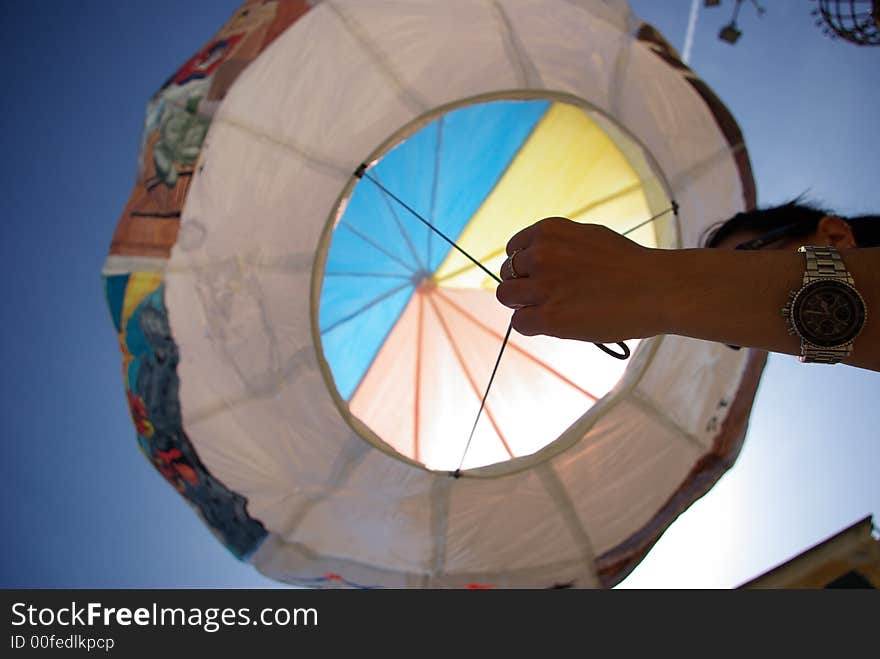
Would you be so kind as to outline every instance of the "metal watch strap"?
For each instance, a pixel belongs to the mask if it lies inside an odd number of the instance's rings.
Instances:
[[[816,246],[801,246],[798,251],[803,252],[805,256],[806,266],[803,278],[803,285],[822,279],[832,279],[854,285],[854,280],[847,270],[840,255],[834,247]],[[803,362],[827,364],[835,364],[850,355],[852,348],[852,343],[836,348],[824,348],[812,345],[801,339],[801,355],[799,359]]]
[[[837,364],[851,353],[851,348],[839,348],[835,349],[825,348],[820,348],[813,346],[808,346],[805,351],[803,341],[802,342],[802,354],[799,359],[804,363]]]
[[[834,279],[854,285],[854,280],[848,272],[838,251],[832,247],[811,246],[798,249],[805,254],[806,266],[803,281],[803,285],[819,279]]]

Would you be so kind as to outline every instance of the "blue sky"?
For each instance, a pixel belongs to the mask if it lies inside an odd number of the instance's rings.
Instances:
[[[8,3],[1,27],[7,62],[2,110],[2,189],[7,213],[6,234],[0,244],[0,291],[5,304],[0,349],[4,366],[0,406],[6,429],[0,462],[2,543],[0,587],[266,587],[274,584],[227,552],[140,454],[123,392],[120,354],[102,291],[100,272],[115,225],[132,186],[145,103],[165,79],[215,32],[239,3],[234,0],[72,3],[58,0],[46,3]],[[731,587],[751,578],[865,516],[880,512],[880,485],[876,476],[880,455],[880,374],[848,367],[804,366],[791,357],[774,355],[764,374],[745,446],[737,464],[714,489],[679,518],[623,587]],[[760,204],[773,204],[809,191],[812,198],[845,214],[880,210],[877,72],[880,68],[880,48],[862,48],[825,37],[809,15],[812,2],[771,3],[761,19],[747,2],[740,11],[741,40],[733,47],[715,37],[733,9],[729,0],[719,8],[700,9],[691,57],[692,66],[730,107],[744,131],[756,177]],[[691,0],[631,0],[635,13],[658,27],[675,46],[682,48]]]

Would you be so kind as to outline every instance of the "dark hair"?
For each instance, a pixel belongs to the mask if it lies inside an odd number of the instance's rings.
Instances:
[[[804,201],[802,196],[781,205],[739,213],[726,221],[710,227],[704,235],[703,244],[707,247],[715,247],[726,238],[740,231],[750,231],[765,233],[784,226],[792,226],[786,233],[787,237],[795,238],[807,235],[815,231],[821,218],[830,215],[840,217],[850,224],[856,244],[861,247],[880,246],[880,215],[868,215],[849,218]]]

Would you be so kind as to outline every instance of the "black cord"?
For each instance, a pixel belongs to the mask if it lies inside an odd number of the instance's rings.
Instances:
[[[480,418],[501,360],[501,358],[508,342],[512,329],[512,324],[509,324],[498,355],[485,392],[481,401],[480,407],[464,450],[459,466],[451,475],[455,478],[459,478],[467,452],[474,436],[476,428]]]
[[[355,173],[356,177],[360,179],[366,178],[379,188],[385,195],[394,200],[420,221],[468,259],[499,284],[503,281],[441,231],[383,185],[375,178],[367,174],[367,164],[362,164]],[[461,476],[461,471],[492,385],[512,330],[512,323],[509,324],[473,425],[460,462],[456,471],[450,472],[450,476],[457,479]],[[622,342],[615,342],[622,351],[618,353],[601,343],[592,344],[608,355],[617,359],[626,360],[632,355],[628,346]],[[672,205],[667,209],[623,232],[624,236],[670,212],[678,214],[678,204],[672,200]]]
[[[399,204],[420,221],[468,259],[499,284],[503,281],[466,251],[392,192],[383,185],[374,177],[366,173],[367,165],[363,163],[354,174],[359,178],[367,178],[385,194]],[[612,350],[603,344],[597,343],[592,344],[608,355],[617,359],[624,360],[628,359],[631,353],[627,345],[622,342],[615,343],[622,350],[618,353]],[[623,236],[653,221],[671,210],[677,210],[676,205],[651,218],[628,230]]]

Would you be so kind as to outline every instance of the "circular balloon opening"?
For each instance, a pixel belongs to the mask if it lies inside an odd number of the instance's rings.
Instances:
[[[628,134],[600,112],[558,99],[503,99],[460,106],[404,129],[369,167],[338,208],[326,252],[319,254],[318,265],[323,267],[318,312],[319,349],[343,406],[366,430],[367,439],[433,470],[470,469],[531,455],[569,433],[619,381],[628,363],[607,356],[590,344],[547,337],[524,337],[512,332],[475,425],[512,313],[495,300],[496,279],[510,236],[543,217],[556,216],[608,226],[647,246],[677,245],[677,228],[668,195],[645,151]]]

